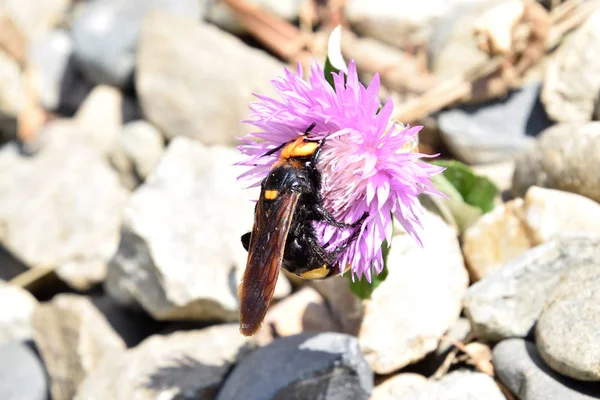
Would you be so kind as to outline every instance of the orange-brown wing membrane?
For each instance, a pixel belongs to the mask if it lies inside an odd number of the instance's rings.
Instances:
[[[240,303],[240,332],[247,336],[253,335],[260,327],[265,316],[273,295],[283,258],[286,240],[298,200],[299,194],[290,191],[281,194],[267,214],[265,211],[262,193],[257,206],[255,220],[249,247],[247,265],[243,275],[242,281],[238,289],[238,295]]]

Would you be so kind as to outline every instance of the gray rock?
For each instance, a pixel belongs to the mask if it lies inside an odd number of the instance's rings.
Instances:
[[[204,319],[238,320],[237,288],[247,260],[247,254],[240,242],[240,236],[252,228],[254,206],[250,200],[258,198],[258,191],[243,189],[235,179],[240,172],[232,165],[239,160],[239,152],[221,146],[205,147],[195,140],[179,137],[171,142],[158,166],[132,196],[124,214],[124,222],[119,248],[111,263],[105,287],[110,295],[122,304],[138,303],[157,320]],[[287,294],[290,290],[289,283],[281,273],[276,296]]]
[[[600,138],[600,122],[592,122],[588,123],[572,123],[558,124],[546,130],[537,138],[535,146],[528,152],[520,157],[517,161],[512,184],[512,190],[516,196],[523,196],[530,186],[536,186],[552,188],[577,193],[600,202]]]
[[[316,280],[306,283],[316,289],[325,299],[335,321],[337,326],[340,327],[340,331],[357,337],[364,314],[364,307],[361,299],[352,292],[346,279],[325,279],[323,280]]]
[[[17,115],[25,104],[24,83],[18,63],[2,50],[0,50],[0,143],[5,139],[15,138],[16,134],[16,121]]]
[[[344,16],[356,31],[364,35],[369,36],[398,47],[407,47],[411,45],[426,43],[430,40],[435,27],[444,16],[473,3],[490,1],[488,0],[454,0],[450,1],[428,0],[417,2],[407,2],[388,0],[371,1],[367,0],[349,0],[344,9]]]
[[[364,318],[358,335],[361,349],[373,370],[380,374],[390,373],[424,357],[438,347],[438,337],[446,332],[458,319],[461,311],[461,300],[468,284],[468,277],[455,230],[434,214],[428,213],[423,217],[424,233],[422,238],[424,245],[423,249],[408,234],[399,234],[394,237],[387,261],[389,274],[372,294],[371,299],[364,302]]]
[[[536,326],[536,344],[539,352],[548,365],[556,371],[566,376],[583,381],[600,381],[600,263],[596,263],[570,271],[566,277],[555,289],[545,307]]]
[[[335,333],[310,334],[304,333],[279,339],[267,346],[255,351],[237,365],[224,383],[215,400],[225,400],[242,398],[246,400],[254,400],[271,399],[276,400],[341,399],[368,399],[373,389],[373,374],[360,351],[356,338],[345,334]]]
[[[187,17],[192,21],[196,21],[202,16],[198,0],[133,0],[124,2],[120,0],[93,0],[79,13],[73,22],[71,28],[74,46],[74,56],[83,73],[91,80],[97,83],[125,87],[130,85],[135,64],[140,27],[145,16],[152,10],[159,10]]]
[[[152,170],[157,164],[164,151],[165,144],[161,132],[148,122],[143,120],[139,120],[128,123],[123,126],[122,132],[119,138],[119,142],[111,153],[110,158],[112,164],[119,171],[121,178],[121,182],[127,187],[131,189],[135,188],[140,182],[146,179]]]
[[[4,400],[48,400],[48,393],[47,380],[43,364],[29,346],[18,342],[6,342],[0,344],[0,398]]]
[[[492,101],[479,105],[467,105],[440,112],[437,117],[442,138],[455,156],[468,163],[488,163],[509,160],[533,147],[535,136],[551,125],[539,100],[540,83],[531,83],[518,90],[511,92],[505,99]]]
[[[0,304],[4,305],[0,310],[0,343],[7,341],[23,341],[30,340],[33,334],[32,321],[31,321],[34,311],[38,304],[37,300],[27,291],[16,286],[9,285],[0,280]]]
[[[249,125],[238,123],[247,117],[249,100],[255,100],[252,93],[276,97],[276,93],[270,81],[283,73],[283,64],[261,51],[252,49],[236,38],[212,26],[195,22],[158,12],[152,12],[146,19],[142,27],[136,74],[136,84],[142,108],[147,119],[159,128],[169,138],[185,136],[197,139],[205,144],[238,144],[237,137],[253,131]]]
[[[53,30],[32,42],[28,50],[28,59],[29,67],[35,74],[33,85],[39,98],[40,104],[45,108],[51,111],[56,111],[72,116],[92,89],[94,84],[82,76],[75,66],[73,59],[73,46],[70,34],[64,30]]]
[[[223,29],[236,34],[246,33],[246,28],[227,4],[221,1],[208,1],[206,5],[206,20],[218,26]],[[303,0],[249,0],[248,3],[258,6],[264,10],[289,21],[293,21],[297,20],[303,5]]]
[[[52,396],[54,400],[71,400],[79,385],[87,374],[105,357],[111,358],[123,352],[125,344],[87,297],[68,294],[58,294],[51,302],[40,305],[36,311],[33,319],[35,343],[39,349],[50,376]]]
[[[21,155],[16,145],[7,145],[0,149],[0,202],[0,243],[30,267],[57,267],[58,276],[75,288],[84,289],[103,280],[106,274],[106,264],[118,246],[120,215],[128,194],[119,184],[117,176],[95,149],[75,141],[60,142],[51,142],[34,156]]]
[[[599,265],[600,261],[600,236],[564,236],[528,250],[521,256],[511,261],[496,272],[471,286],[463,300],[465,314],[471,321],[475,334],[481,339],[496,340],[509,337],[526,337],[539,317],[545,304],[554,288],[571,270],[581,266]]]
[[[600,398],[600,386],[596,383],[583,383],[561,376],[550,369],[539,356],[535,344],[516,338],[504,340],[495,346],[493,353],[495,372],[498,378],[521,400],[544,400],[549,399],[572,400],[591,400]]]
[[[240,334],[237,324],[227,324],[199,330],[174,333],[166,336],[156,335],[147,339],[138,346],[114,357],[105,359],[97,368],[88,375],[75,396],[75,400],[127,400],[179,399],[212,400],[222,380],[236,362],[247,355],[248,351],[254,347],[252,340]]]
[[[405,389],[389,399],[416,400],[469,400],[473,399],[498,400],[504,400],[505,398],[501,391],[494,381],[492,377],[482,373],[465,370],[458,370],[448,374],[436,381],[430,380],[423,384],[416,385]]]
[[[21,33],[29,39],[34,40],[42,35],[62,21],[65,14],[73,0],[49,0],[41,2],[34,0],[21,0],[17,1],[11,0],[0,0],[0,14],[5,14],[13,20],[20,29]]]
[[[600,91],[600,11],[594,11],[587,19],[575,32],[562,43],[556,55],[547,65],[541,98],[550,117],[559,122],[582,122],[591,121],[597,96]]]

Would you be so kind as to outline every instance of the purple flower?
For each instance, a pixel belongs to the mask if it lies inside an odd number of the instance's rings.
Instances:
[[[373,273],[379,274],[383,270],[382,245],[385,240],[391,244],[392,230],[392,215],[417,242],[422,245],[419,237],[422,227],[420,220],[423,210],[417,196],[422,193],[444,196],[435,189],[430,179],[432,175],[441,173],[444,169],[418,160],[426,155],[413,152],[420,126],[403,128],[398,124],[390,122],[393,104],[390,98],[381,109],[378,94],[380,86],[379,76],[375,75],[367,88],[359,82],[355,62],[349,61],[346,84],[342,72],[334,75],[335,91],[326,80],[322,69],[317,63],[313,63],[308,81],[302,80],[302,70],[300,64],[296,75],[286,69],[284,77],[272,81],[282,100],[256,95],[260,101],[250,103],[250,120],[242,121],[262,129],[240,139],[245,143],[237,147],[246,157],[238,164],[252,167],[238,178],[250,182],[250,187],[260,185],[279,155],[262,156],[269,150],[298,137],[312,124],[316,124],[308,136],[312,139],[327,138],[316,165],[323,174],[323,188],[324,206],[340,221],[351,223],[357,221],[367,210],[370,214],[361,225],[359,237],[338,258],[338,266],[342,272],[350,265],[354,277],[361,278],[364,274],[369,282]],[[332,249],[342,244],[351,234],[353,230],[335,228],[325,223],[315,222],[314,226],[323,246]]]

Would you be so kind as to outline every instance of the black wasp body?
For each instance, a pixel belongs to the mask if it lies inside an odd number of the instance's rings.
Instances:
[[[242,236],[242,244],[248,252],[248,260],[238,292],[240,303],[240,331],[245,335],[253,335],[260,327],[272,298],[280,267],[296,275],[306,279],[316,279],[325,278],[338,274],[340,270],[336,264],[337,257],[357,237],[359,230],[355,228],[361,224],[367,214],[353,224],[340,223],[324,208],[321,193],[321,174],[316,165],[324,141],[309,141],[306,137],[314,124],[306,130],[305,135],[269,151],[265,156],[281,150],[279,158],[261,184],[261,194],[255,208],[254,225],[252,231]],[[321,221],[341,229],[350,228],[355,229],[352,235],[340,246],[332,250],[327,250],[320,244],[313,226],[312,221]]]

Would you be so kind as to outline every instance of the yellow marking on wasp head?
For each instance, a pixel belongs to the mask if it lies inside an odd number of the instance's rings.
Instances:
[[[277,190],[265,190],[264,193],[264,198],[267,200],[273,200],[277,198],[278,192]]]
[[[317,142],[309,142],[305,141],[302,137],[295,140],[284,147],[279,158],[285,159],[310,156],[315,153],[319,145]]]
[[[309,271],[303,272],[305,273],[300,274],[300,277],[306,279],[318,279],[326,277],[329,273],[330,269],[329,268],[326,264],[324,264],[320,267]]]

